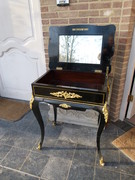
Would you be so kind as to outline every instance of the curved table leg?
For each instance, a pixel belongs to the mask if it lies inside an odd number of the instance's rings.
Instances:
[[[56,126],[57,122],[56,124],[57,120],[57,108],[54,104],[53,106],[54,112],[54,121],[53,125]]]
[[[99,125],[101,117],[101,114],[99,112],[98,119],[98,125]]]
[[[100,120],[99,127],[97,133],[97,146],[99,157],[99,161],[101,166],[104,166],[104,162],[103,157],[101,153],[100,146],[100,140],[101,134],[105,126],[105,121],[103,113],[100,112],[99,117],[100,115]]]
[[[35,100],[34,100],[32,104],[32,109],[35,116],[39,124],[41,132],[41,140],[37,148],[38,149],[40,150],[42,147],[43,142],[44,138],[44,132],[45,134],[44,130],[45,132],[44,127],[44,125],[42,117],[40,111],[39,106],[39,102]]]

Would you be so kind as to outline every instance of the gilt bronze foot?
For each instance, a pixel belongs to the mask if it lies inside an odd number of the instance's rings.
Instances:
[[[105,165],[103,157],[101,155],[99,162],[101,166],[104,166]]]
[[[37,149],[40,150],[42,149],[42,143],[39,143]]]
[[[53,122],[53,126],[56,126],[57,125],[55,121]]]

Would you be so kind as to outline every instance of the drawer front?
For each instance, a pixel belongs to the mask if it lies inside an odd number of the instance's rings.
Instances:
[[[33,95],[36,97],[40,97],[48,99],[52,99],[67,102],[77,103],[91,105],[96,105],[103,106],[105,101],[105,96],[106,96],[105,92],[99,92],[84,90],[73,89],[63,88],[48,87],[44,86],[39,86],[33,85]]]

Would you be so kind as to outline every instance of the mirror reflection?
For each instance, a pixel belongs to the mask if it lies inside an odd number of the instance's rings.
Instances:
[[[59,37],[59,62],[77,63],[97,64],[100,64],[101,58],[101,53],[103,36],[101,35],[72,35],[68,36],[66,35],[62,35],[60,36]]]

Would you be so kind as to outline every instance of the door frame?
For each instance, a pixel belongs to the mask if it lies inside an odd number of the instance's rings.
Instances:
[[[130,93],[132,82],[134,72],[135,66],[135,25],[134,28],[132,43],[131,50],[129,58],[127,73],[126,78],[124,90],[122,101],[120,111],[119,119],[123,121],[126,117],[125,118],[128,104],[128,96]]]

